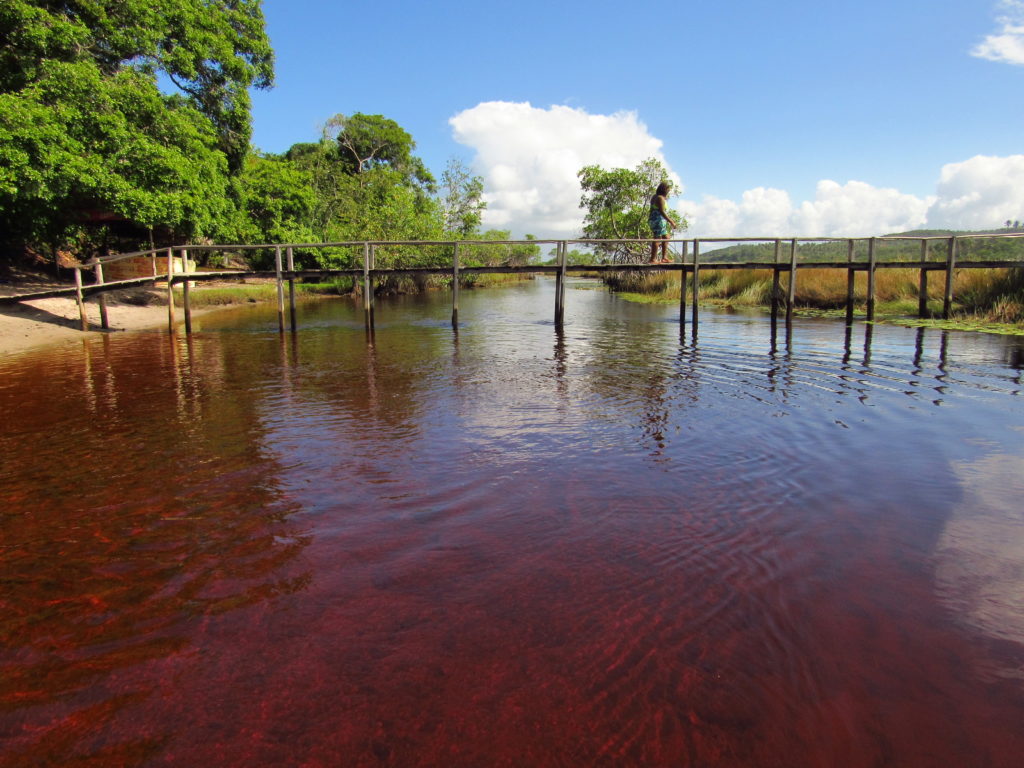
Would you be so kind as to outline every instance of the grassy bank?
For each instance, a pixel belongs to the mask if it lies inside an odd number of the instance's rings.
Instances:
[[[1005,332],[1010,327],[1024,334],[1024,271],[1015,269],[959,270],[954,279],[953,319],[958,326],[968,325],[975,331],[985,324],[995,324]],[[716,270],[703,268],[700,275],[700,301],[722,306],[767,308],[771,304],[772,270]],[[841,269],[809,269],[798,272],[794,305],[798,312],[824,312],[837,311],[845,307],[847,288],[847,272]],[[918,306],[918,271],[913,269],[883,269],[876,272],[876,317],[887,320],[916,315]],[[623,272],[610,275],[606,281],[611,288],[625,298],[637,301],[678,302],[680,297],[679,274],[667,272],[643,273]],[[944,273],[931,272],[928,287],[928,310],[934,318],[941,313],[944,288]],[[860,312],[865,310],[867,275],[858,272],[855,282],[855,301]],[[786,293],[788,276],[783,274],[781,280],[782,299]]]
[[[255,283],[205,286],[200,284],[190,292],[190,303],[194,308],[277,301],[277,288],[273,281]],[[450,290],[451,278],[446,276],[400,276],[392,276],[377,284],[377,295],[418,293],[428,290]],[[297,299],[331,296],[345,296],[358,295],[361,288],[360,284],[351,278],[343,277],[331,282],[315,283],[296,282],[295,287]],[[527,279],[532,279],[532,275],[506,274],[466,274],[461,276],[460,286],[469,289],[501,286]],[[176,304],[182,304],[181,288],[175,290]],[[285,285],[286,297],[288,289]]]

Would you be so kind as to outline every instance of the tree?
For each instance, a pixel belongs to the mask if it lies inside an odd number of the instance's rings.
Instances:
[[[358,176],[376,169],[388,168],[400,174],[406,183],[432,193],[435,185],[435,180],[420,159],[411,154],[416,145],[411,136],[396,122],[380,115],[367,115],[356,113],[350,116],[337,114],[328,121],[325,134],[335,136],[339,149],[340,159],[349,173]]]
[[[319,234],[312,229],[316,200],[310,174],[283,158],[253,152],[247,160],[241,180],[241,198],[245,215],[241,240],[252,243],[278,243],[313,242],[319,240]]]
[[[356,114],[349,117],[337,115],[328,121],[319,142],[296,144],[285,153],[283,159],[305,173],[314,192],[311,227],[323,241],[394,240],[423,240],[440,239],[442,232],[440,205],[432,196],[435,181],[420,159],[412,154],[415,144],[410,135],[395,122],[379,115],[371,116]],[[344,267],[354,263],[355,255],[350,249],[319,253],[316,258],[323,267]],[[433,250],[417,249],[402,255],[407,264],[411,257],[416,264],[427,266],[440,257]],[[377,262],[383,267],[398,255],[394,252],[381,250]]]
[[[589,265],[594,262],[594,258],[593,254],[575,249],[569,249],[566,253],[566,265],[573,266]],[[545,263],[549,265],[559,265],[558,249],[553,247],[548,253],[548,259]]]
[[[442,229],[446,237],[458,238],[471,238],[478,230],[482,221],[482,213],[488,204],[482,200],[483,188],[483,177],[472,175],[469,169],[457,158],[450,158],[441,177],[441,200]]]
[[[467,245],[460,250],[463,264],[467,266],[522,266],[536,261],[541,252],[540,246],[532,243],[537,238],[531,234],[526,234],[524,239],[530,242],[513,244],[503,243],[512,239],[510,230],[490,229],[473,239],[495,242]]]
[[[667,169],[655,159],[649,157],[632,170],[624,168],[606,170],[596,165],[586,166],[578,172],[582,191],[580,207],[585,209],[583,235],[585,239],[606,239],[651,238],[648,222],[650,200],[658,184],[668,177]],[[650,246],[645,243],[606,243],[593,246],[598,260],[606,260],[615,263],[628,263],[644,261],[650,252]],[[685,230],[689,224],[676,211],[670,210],[669,215],[679,226],[679,230]]]
[[[94,211],[108,212],[145,227],[162,227],[176,237],[210,236],[236,224],[233,176],[240,171],[249,146],[250,128],[248,87],[269,87],[274,65],[259,0],[90,0],[4,0],[0,12],[0,178],[0,228],[10,245],[66,239]],[[164,94],[157,85],[160,74],[179,88],[179,94]]]

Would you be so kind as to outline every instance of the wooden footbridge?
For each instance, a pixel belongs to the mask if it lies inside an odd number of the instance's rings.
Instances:
[[[292,330],[296,329],[295,279],[347,276],[361,282],[366,327],[373,327],[375,281],[389,275],[443,275],[452,277],[452,324],[458,324],[460,275],[487,273],[554,274],[556,281],[554,320],[557,326],[564,323],[566,277],[571,273],[638,271],[673,271],[681,273],[680,323],[686,324],[688,293],[691,306],[690,319],[696,331],[699,315],[701,270],[772,270],[771,313],[773,328],[783,308],[786,325],[791,323],[799,271],[810,269],[841,269],[847,273],[846,324],[854,322],[855,276],[859,271],[867,274],[865,321],[875,319],[875,276],[879,269],[915,269],[919,271],[919,316],[926,318],[929,274],[936,271],[944,277],[942,318],[949,319],[956,269],[1024,268],[1024,251],[1013,260],[974,260],[957,258],[965,243],[972,240],[1021,239],[1024,233],[997,233],[953,236],[902,236],[847,238],[796,237],[788,238],[695,238],[669,241],[678,260],[671,263],[611,263],[567,264],[569,245],[590,248],[614,244],[663,242],[646,240],[412,241],[376,241],[242,245],[189,245],[110,255],[74,268],[75,286],[0,297],[0,306],[56,296],[76,296],[82,331],[90,330],[84,300],[95,295],[98,299],[101,328],[109,328],[105,294],[111,291],[163,283],[168,295],[168,329],[173,333],[177,327],[174,287],[180,284],[185,333],[192,332],[190,288],[194,282],[268,278],[276,281],[279,329],[285,331],[287,313]],[[472,246],[554,245],[555,262],[541,265],[460,266],[460,252]],[[229,270],[197,272],[189,269],[189,254],[206,251],[233,253],[255,250],[274,251],[275,269],[254,271]],[[440,267],[377,266],[377,254],[383,249],[413,249],[442,246],[451,252],[451,264]],[[362,253],[360,266],[342,269],[295,269],[295,250],[354,249]],[[741,243],[770,244],[773,261],[702,261],[702,248]],[[151,260],[153,274],[128,280],[104,281],[103,266],[119,260],[142,257]],[[845,243],[846,258],[838,261],[799,260],[801,244]],[[918,242],[919,256],[914,260],[878,260],[879,245],[896,241]],[[83,271],[91,273],[92,281],[87,283]]]

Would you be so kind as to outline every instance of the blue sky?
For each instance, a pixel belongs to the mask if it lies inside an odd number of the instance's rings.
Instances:
[[[666,162],[683,192],[672,202],[690,218],[693,233],[703,235],[866,235],[922,226],[998,226],[1006,219],[1024,219],[1024,98],[1024,0],[896,0],[756,2],[749,0],[683,1],[641,6],[603,0],[511,3],[451,2],[326,3],[309,0],[263,0],[268,29],[277,57],[275,89],[254,94],[254,145],[278,153],[296,142],[315,140],[324,121],[336,113],[382,114],[400,123],[417,141],[417,152],[438,176],[449,158],[458,156],[483,177],[489,206],[484,224],[544,236],[575,236],[581,223],[575,173],[584,164],[633,166],[651,154]]]

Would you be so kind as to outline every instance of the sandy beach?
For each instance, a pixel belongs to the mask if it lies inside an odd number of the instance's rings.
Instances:
[[[16,354],[41,347],[78,341],[86,335],[139,330],[166,326],[168,320],[166,300],[157,290],[135,289],[108,293],[108,312],[110,331],[100,330],[99,307],[95,299],[85,302],[91,330],[87,332],[80,331],[78,306],[74,298],[66,297],[47,298],[11,305],[0,305],[0,356]],[[0,284],[0,296],[51,289],[53,284],[18,284]],[[193,309],[194,318],[209,309]],[[179,310],[178,322],[182,318]]]

